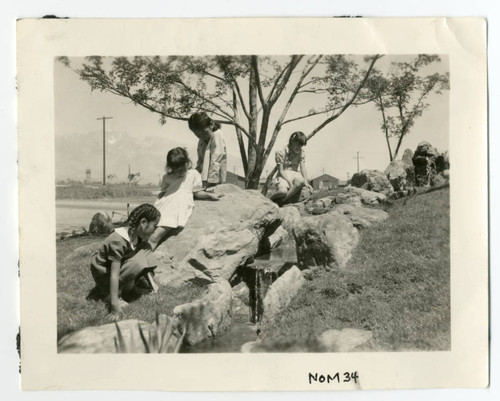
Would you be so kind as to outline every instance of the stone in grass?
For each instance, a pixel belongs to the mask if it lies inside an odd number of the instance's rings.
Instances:
[[[356,206],[361,206],[362,202],[360,194],[354,191],[348,190],[345,192],[339,193],[335,198],[335,203],[338,204],[350,204]]]
[[[349,187],[345,188],[344,193],[346,194],[350,194],[354,193],[356,195],[361,199],[361,203],[365,205],[372,206],[385,203],[387,200],[387,196],[381,193],[376,192],[367,190],[366,189],[349,186]],[[357,204],[352,202],[346,202],[352,204],[356,206],[361,206]],[[336,202],[339,203],[347,203],[345,202]]]
[[[370,349],[370,343],[373,339],[373,333],[369,330],[350,328],[345,328],[341,330],[330,329],[324,332],[317,338],[321,349],[322,347],[325,352],[344,352],[365,351]]]
[[[332,267],[336,266],[340,268],[344,268],[351,257],[352,251],[357,245],[359,240],[359,235],[358,231],[347,217],[341,211],[335,211],[319,216],[306,216],[302,218],[293,231],[296,244],[297,258],[299,265],[302,269],[312,266]]]
[[[184,343],[189,345],[193,345],[207,339],[216,337],[222,333],[231,325],[232,319],[232,315],[233,293],[231,287],[227,281],[223,281],[206,286],[206,294],[200,299],[193,302],[176,306],[173,311],[174,318],[178,319],[179,323],[185,330]]]
[[[291,301],[296,295],[302,286],[306,281],[302,275],[300,270],[295,266],[293,266],[283,274],[271,285],[264,298],[263,305],[263,311],[262,322],[270,321],[279,313],[287,308]]]
[[[116,325],[118,326],[128,353],[148,353],[147,345],[151,346],[151,341],[157,334],[157,322],[152,324],[134,319],[120,321],[116,323],[111,323],[99,326],[93,326],[82,329],[69,334],[60,339],[58,343],[58,353],[67,353],[71,354],[80,353],[115,353],[119,352],[118,342],[118,333]],[[160,315],[158,319],[159,328],[164,327],[167,335],[166,340],[171,333],[172,335],[168,342],[166,352],[173,352],[177,347],[178,343],[182,337],[178,330],[177,322],[164,315]],[[148,341],[144,342],[141,335],[141,331]],[[158,350],[150,349],[149,352],[158,352]],[[162,321],[167,324],[161,325]]]
[[[266,341],[258,340],[245,343],[239,350],[243,353],[275,352],[279,350],[282,352],[359,352],[371,350],[372,346],[373,335],[371,331],[362,329],[349,328],[345,328],[341,330],[328,330],[324,332],[311,341],[305,342],[301,340],[281,342],[277,341]]]

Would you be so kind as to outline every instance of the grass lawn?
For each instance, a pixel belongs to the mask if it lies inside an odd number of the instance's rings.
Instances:
[[[303,341],[316,336],[329,329],[362,328],[372,330],[375,348],[379,350],[449,350],[451,342],[450,333],[450,260],[449,233],[449,187],[439,190],[396,201],[388,211],[390,215],[388,220],[363,232],[361,240],[345,270],[337,270],[307,282],[288,308],[264,329],[264,341],[273,343],[288,342],[294,338]]]
[[[108,310],[104,302],[100,301],[86,300],[89,291],[94,287],[94,281],[90,272],[90,256],[86,255],[82,256],[73,252],[76,248],[102,240],[95,237],[81,237],[57,242],[57,327],[58,339],[70,332],[89,326],[99,325],[111,322],[107,318]],[[158,293],[145,296],[131,303],[124,311],[124,320],[133,318],[153,323],[157,312],[171,316],[173,308],[177,305],[195,300],[201,292],[201,287],[187,285],[181,289],[169,290],[161,286]]]

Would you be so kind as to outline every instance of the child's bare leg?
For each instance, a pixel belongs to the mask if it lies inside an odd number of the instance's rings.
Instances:
[[[276,192],[270,196],[270,199],[274,202],[280,204],[282,199],[285,197],[288,191],[288,184],[284,182],[284,179],[283,182],[282,182],[278,184]]]
[[[304,185],[304,181],[302,180],[294,180],[292,185],[283,199],[281,200],[282,204],[284,204],[290,201],[296,194],[300,194],[300,192]]]
[[[158,226],[155,230],[153,234],[151,236],[149,240],[149,243],[151,246],[153,252],[165,238],[172,229],[171,227],[162,227]]]
[[[286,196],[286,192],[277,192],[272,195],[271,195],[270,199],[274,202],[276,202],[282,199]]]

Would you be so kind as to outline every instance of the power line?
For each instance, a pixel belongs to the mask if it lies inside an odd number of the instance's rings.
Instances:
[[[357,171],[359,174],[359,159],[362,158],[364,158],[359,156],[359,151],[357,151],[357,153],[356,157],[353,157],[353,159],[357,159]]]

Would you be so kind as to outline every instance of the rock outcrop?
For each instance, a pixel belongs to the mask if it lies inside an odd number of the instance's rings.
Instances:
[[[386,176],[393,187],[394,191],[400,191],[407,190],[414,187],[415,183],[414,173],[414,169],[413,164],[411,166],[406,164],[404,160],[393,160],[388,166],[385,171]]]
[[[450,165],[448,152],[441,153],[429,143],[424,141],[419,143],[412,159],[415,169],[415,180],[417,186],[438,186],[446,184],[449,177],[449,171]]]
[[[415,168],[415,180],[417,186],[430,186],[436,173],[436,159],[439,155],[439,152],[428,142],[424,141],[418,144],[417,149],[416,149],[412,160]]]
[[[196,201],[194,211],[185,228],[176,235],[169,238],[159,246],[155,253],[158,265],[158,280],[160,284],[175,286],[181,285],[187,281],[202,281],[206,283],[212,283],[224,279],[228,279],[238,267],[243,265],[257,253],[260,241],[274,232],[281,222],[278,206],[257,192],[253,191],[245,191],[234,185],[224,184],[216,187],[215,192],[226,195],[218,201]]]
[[[412,167],[413,167],[413,161],[412,161],[414,154],[412,150],[407,148],[405,150],[401,159],[407,166]]]
[[[233,293],[229,282],[222,282],[208,285],[206,294],[200,299],[193,302],[176,306],[173,311],[174,318],[179,321],[179,325],[185,329],[184,343],[191,345],[198,343],[206,339],[213,338],[226,330],[231,325],[232,316]]]
[[[300,268],[305,268],[313,266],[331,267],[336,266],[343,269],[351,256],[351,252],[358,243],[359,239],[359,233],[348,218],[341,211],[334,211],[320,216],[306,216],[301,219],[300,223],[296,225],[293,232],[296,244],[297,257]]]
[[[371,170],[365,169],[360,172],[353,175],[351,179],[351,186],[361,188],[375,192],[381,193],[387,195],[393,191],[393,188],[387,177],[383,172],[376,170]]]

